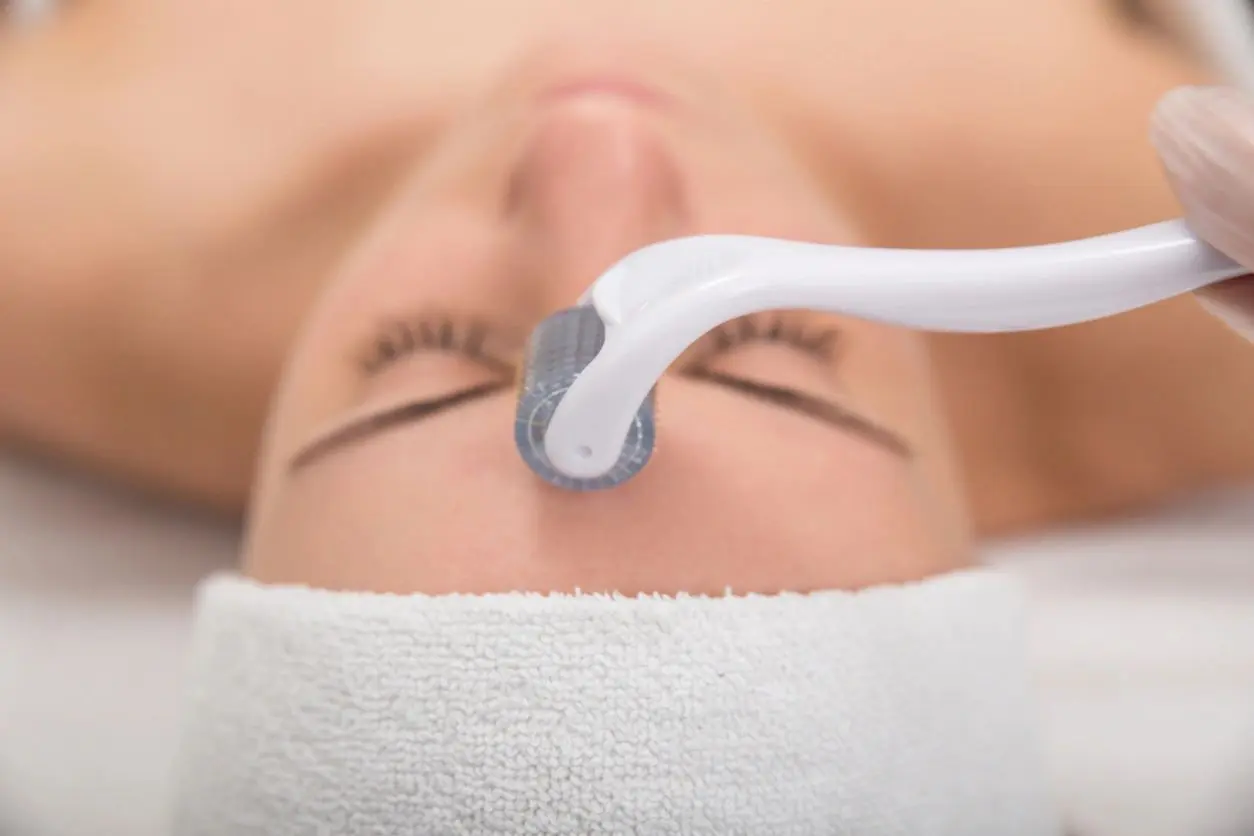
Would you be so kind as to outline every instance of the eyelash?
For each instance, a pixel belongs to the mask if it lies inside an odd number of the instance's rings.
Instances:
[[[700,367],[719,357],[746,345],[755,343],[778,344],[797,350],[821,362],[830,363],[836,358],[840,333],[832,327],[808,328],[805,323],[785,313],[750,315],[733,320],[718,327],[704,337],[697,345],[688,364],[693,367]]]
[[[392,321],[381,328],[365,357],[360,360],[360,368],[368,375],[374,375],[403,358],[419,352],[450,352],[460,354],[496,372],[512,376],[515,372],[513,364],[485,350],[484,345],[493,332],[489,326],[479,321],[460,321],[444,314],[411,321]]]
[[[366,375],[375,375],[405,357],[420,352],[452,352],[460,354],[496,372],[512,376],[516,371],[514,365],[484,350],[484,343],[492,334],[490,326],[478,321],[459,321],[449,316],[440,315],[411,321],[393,321],[382,327],[359,365]],[[824,363],[835,360],[839,334],[834,328],[812,329],[783,313],[747,315],[719,326],[701,339],[691,352],[685,365],[690,368],[698,368],[745,345],[756,343],[777,344],[796,350]]]

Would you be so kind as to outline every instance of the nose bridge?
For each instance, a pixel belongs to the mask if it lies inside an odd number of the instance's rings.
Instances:
[[[538,267],[544,295],[553,299],[555,305],[569,305],[599,274],[624,255],[647,244],[683,234],[687,223],[683,186],[675,160],[659,136],[642,115],[618,103],[591,100],[555,109],[537,126],[517,164],[510,186],[509,207],[521,218],[526,234],[525,245],[531,252],[530,262]]]

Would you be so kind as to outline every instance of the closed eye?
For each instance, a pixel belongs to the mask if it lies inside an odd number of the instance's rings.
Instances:
[[[773,344],[796,350],[818,362],[829,364],[836,362],[840,343],[838,330],[828,325],[816,327],[809,323],[803,315],[786,312],[773,312],[747,315],[718,326],[691,347],[681,362],[681,367],[707,367],[716,359],[751,344]]]
[[[429,314],[415,319],[400,319],[387,322],[379,328],[368,348],[358,359],[359,369],[368,376],[372,376],[407,357],[421,352],[445,352],[458,354],[482,366],[496,375],[511,378],[516,374],[515,366],[507,358],[509,341],[503,338],[503,330],[479,320],[460,318],[444,314]]]
[[[913,456],[912,448],[903,438],[853,410],[794,389],[751,380],[709,368],[708,362],[752,341],[790,345],[818,359],[832,360],[836,338],[834,330],[810,332],[772,318],[746,326],[742,320],[731,324],[728,331],[711,335],[706,345],[678,370],[679,375],[691,381],[715,385],[735,394],[824,423],[905,458]],[[510,372],[510,376],[437,397],[406,402],[360,417],[306,446],[289,462],[291,471],[302,469],[331,452],[392,430],[430,419],[469,404],[513,391],[513,366],[482,352],[476,340],[460,341],[454,324],[449,329],[431,328],[417,331],[418,337],[405,337],[403,332],[378,352],[369,368],[376,371],[406,354],[421,350],[455,351],[483,361],[486,368]]]

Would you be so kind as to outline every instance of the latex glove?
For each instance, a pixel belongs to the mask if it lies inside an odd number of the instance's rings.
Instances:
[[[1157,106],[1150,133],[1188,222],[1196,234],[1254,273],[1254,100],[1235,89],[1216,87],[1183,87],[1166,94]],[[1207,309],[1249,340],[1254,340],[1254,277],[1241,277],[1198,292],[1198,299]]]

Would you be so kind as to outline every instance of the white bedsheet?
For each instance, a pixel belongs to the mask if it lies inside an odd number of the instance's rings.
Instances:
[[[1254,832],[1254,779],[1254,495],[1251,489],[1187,504],[1151,519],[996,546],[988,554],[1026,577],[1037,601],[1035,639],[1047,714],[1044,721],[1059,793],[1081,832],[1093,836],[1224,836]],[[0,836],[161,836],[192,587],[205,573],[231,564],[237,533],[227,526],[112,495],[96,487],[0,458]]]

